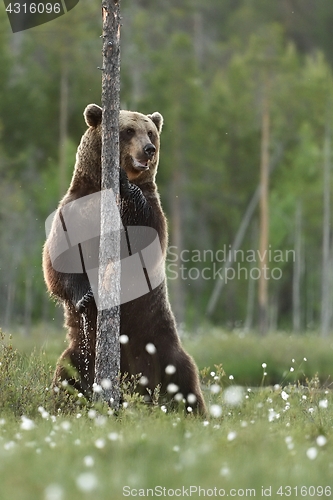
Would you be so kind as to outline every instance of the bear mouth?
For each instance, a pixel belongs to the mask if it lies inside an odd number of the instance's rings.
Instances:
[[[133,157],[132,156],[133,163],[133,167],[137,170],[143,171],[144,170],[148,170],[149,168],[149,160],[139,160]]]

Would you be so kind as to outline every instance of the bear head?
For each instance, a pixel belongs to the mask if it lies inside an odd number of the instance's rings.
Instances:
[[[160,113],[156,112],[146,115],[136,112],[121,110],[119,118],[119,133],[120,165],[126,172],[130,182],[140,184],[150,181],[154,181],[159,161],[160,135],[163,124],[163,118]],[[88,159],[89,169],[94,169],[94,176],[98,176],[100,180],[102,108],[95,104],[89,104],[84,111],[84,118],[89,128],[84,135],[78,150],[77,168],[82,161],[85,163]],[[96,165],[100,166],[96,173]]]

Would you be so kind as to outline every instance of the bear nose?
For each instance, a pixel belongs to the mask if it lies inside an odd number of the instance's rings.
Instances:
[[[153,144],[149,143],[145,145],[143,149],[146,156],[148,156],[148,158],[152,158],[156,150],[156,148]]]

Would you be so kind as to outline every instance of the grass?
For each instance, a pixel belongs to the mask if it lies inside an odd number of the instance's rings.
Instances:
[[[92,408],[79,398],[59,399],[61,410],[56,410],[53,397],[48,390],[57,353],[62,348],[54,338],[49,341],[50,352],[44,348],[30,351],[27,340],[22,352],[10,344],[19,344],[3,337],[0,346],[0,500],[69,500],[83,499],[104,500],[140,496],[175,496],[197,498],[205,496],[263,497],[262,488],[275,499],[287,496],[291,498],[329,498],[333,490],[333,446],[332,442],[333,398],[331,390],[315,375],[304,386],[297,382],[297,370],[289,372],[298,345],[297,357],[300,364],[303,355],[320,360],[320,345],[304,337],[305,352],[297,340],[282,336],[265,340],[263,348],[256,337],[225,336],[220,331],[185,342],[194,355],[201,350],[200,366],[204,359],[210,367],[203,371],[206,402],[212,414],[206,420],[162,411],[159,406],[146,407],[130,396],[118,416],[110,415],[105,407]],[[244,360],[254,354],[253,347],[257,343],[266,355],[257,355],[259,387],[240,386]],[[272,365],[285,352],[275,375],[280,377],[278,386],[265,386]],[[307,378],[305,361],[298,373]],[[233,366],[231,379],[229,370],[225,375],[226,362]],[[213,345],[209,360],[204,348]],[[295,350],[285,348],[289,341],[294,342]],[[293,381],[285,379],[285,370],[294,377]],[[274,352],[268,349],[267,345],[275,345]],[[234,364],[230,357],[234,352]]]

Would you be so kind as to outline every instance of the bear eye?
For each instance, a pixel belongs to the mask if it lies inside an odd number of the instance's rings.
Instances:
[[[148,137],[151,138],[153,137],[153,133],[150,129],[150,131],[148,131]]]
[[[135,134],[135,130],[132,128],[128,128],[127,130],[127,134],[130,135],[134,135]]]

